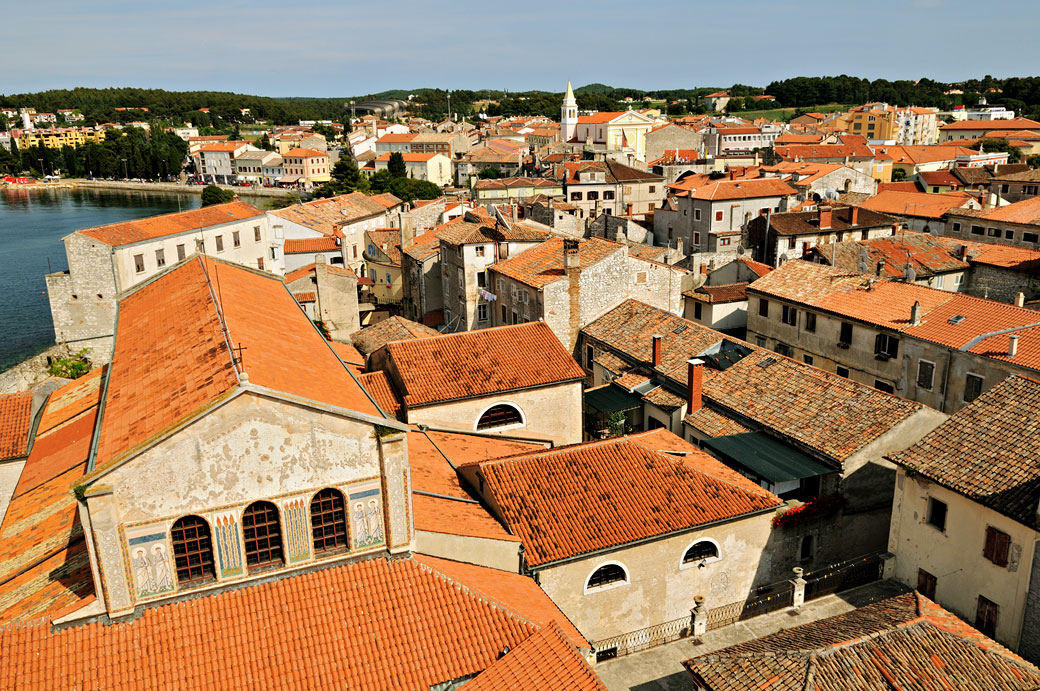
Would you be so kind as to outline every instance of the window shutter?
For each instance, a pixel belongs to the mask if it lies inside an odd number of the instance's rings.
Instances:
[[[880,354],[884,352],[884,334],[877,334],[875,340],[875,353]]]

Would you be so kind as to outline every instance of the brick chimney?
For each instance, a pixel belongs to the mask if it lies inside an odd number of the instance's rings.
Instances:
[[[922,309],[921,305],[919,301],[915,301],[911,309],[910,325],[915,326],[920,325],[921,321],[921,315]]]
[[[833,211],[832,207],[826,206],[821,206],[818,210],[819,229],[829,229],[832,225],[832,217]]]
[[[858,225],[859,207],[853,206],[849,206],[849,225],[852,226]]]
[[[652,358],[651,363],[654,368],[660,365],[662,361],[662,353],[663,335],[652,335]]]
[[[687,360],[688,368],[687,401],[688,406],[687,415],[699,410],[702,406],[703,361],[698,358]]]
[[[968,245],[963,244],[958,247],[958,256],[961,261],[966,261],[968,256]]]

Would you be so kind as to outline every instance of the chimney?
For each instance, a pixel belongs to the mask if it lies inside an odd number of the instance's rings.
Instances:
[[[885,268],[886,264],[884,259],[882,259],[877,262],[876,267],[876,277],[881,278]]]
[[[910,325],[915,326],[920,325],[921,321],[921,311],[922,309],[919,301],[915,301],[911,309]]]
[[[818,210],[819,229],[830,229],[832,225],[832,217],[833,211],[832,207],[826,206],[821,206]]]
[[[966,261],[968,256],[968,245],[963,244],[958,247],[958,256],[961,261]]]
[[[1008,356],[1009,358],[1013,358],[1016,356],[1018,347],[1019,335],[1015,334],[1009,335]]]
[[[654,368],[660,365],[662,360],[662,349],[663,335],[652,335],[652,358],[651,363]]]
[[[580,268],[580,257],[579,240],[571,238],[563,238],[563,247],[564,255],[563,262],[565,273],[569,273],[572,270]]]
[[[858,222],[859,207],[853,206],[849,206],[849,226],[857,226]]]
[[[695,358],[687,361],[688,367],[687,402],[688,405],[687,414],[695,412],[702,407],[702,391],[703,369],[703,360]]]
[[[1023,292],[1018,292],[1015,296],[1014,303],[1016,307],[1024,307],[1024,303],[1025,297]]]

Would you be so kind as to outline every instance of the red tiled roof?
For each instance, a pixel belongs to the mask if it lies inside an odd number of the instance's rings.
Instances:
[[[959,691],[1030,690],[1040,687],[1040,670],[921,595],[913,591],[819,621],[791,628],[682,662],[702,687],[714,691],[744,691],[751,688],[772,691],[792,691],[811,688],[815,691],[887,691],[891,689],[955,689]]]
[[[568,691],[607,691],[604,686],[588,663],[567,640],[556,625],[552,624],[530,637],[473,680],[467,683],[468,691],[512,691],[518,689],[564,689]]]
[[[99,399],[97,386],[103,373],[101,368],[52,392],[47,402],[32,450],[22,471],[0,528],[0,624],[46,617],[52,619],[64,615],[94,600],[93,579],[72,487],[84,474],[93,436]]]
[[[540,321],[529,323],[464,332],[417,340],[390,342],[387,347],[395,382],[400,377],[402,395],[406,408],[581,380],[586,376],[546,323]]]
[[[539,245],[524,251],[492,266],[492,271],[513,279],[539,290],[548,284],[565,278],[563,259],[564,239],[559,237],[552,237]],[[579,242],[579,259],[582,270],[606,259],[616,252],[626,253],[626,246],[598,238],[590,238]]]
[[[32,421],[31,417],[33,393],[29,391],[14,393],[0,394],[0,459],[23,456],[27,453],[29,439],[29,431]]]
[[[932,194],[917,192],[907,192],[887,190],[872,197],[860,204],[861,208],[886,214],[901,216],[912,216],[937,219],[941,218],[946,212],[966,206],[973,198],[961,193]]]
[[[1040,197],[1033,197],[1005,206],[995,208],[978,215],[982,218],[989,220],[1029,224],[1035,224],[1040,223]]]
[[[961,130],[1040,130],[1040,123],[1026,118],[1016,118],[1008,120],[990,120],[982,121],[972,120],[958,121],[941,126],[940,129],[948,131]]]
[[[265,212],[243,202],[235,201],[224,204],[214,205],[193,210],[144,218],[91,228],[77,230],[76,232],[112,246],[118,246],[188,232],[196,232],[201,229],[222,224],[263,216]]]
[[[737,282],[739,283],[708,285],[703,286],[694,291],[684,291],[683,295],[705,303],[713,304],[739,302],[747,299],[746,292],[747,282]]]
[[[327,236],[323,237],[292,239],[284,239],[284,253],[289,254],[316,253],[335,251],[340,249],[339,242],[336,237]]]
[[[440,336],[439,332],[434,329],[399,316],[392,316],[365,328],[352,335],[351,340],[360,353],[366,356],[392,341]]]
[[[376,407],[345,368],[297,304],[282,281],[272,276],[204,257],[194,257],[123,298],[119,303],[118,324],[95,465],[102,467],[233,390],[239,383],[228,342],[241,349],[242,366],[252,384],[306,399],[378,416]],[[227,328],[227,341],[217,312],[219,304]],[[171,322],[166,315],[177,314],[179,318]]]
[[[389,133],[384,135],[377,140],[377,143],[409,143],[419,135],[413,133],[405,133],[401,134]]]
[[[890,156],[895,164],[908,164],[918,165],[922,164],[947,161],[952,162],[959,156],[966,156],[977,155],[978,151],[961,147],[939,144],[941,145],[913,146],[879,146],[874,148],[881,152]]]
[[[63,688],[169,687],[186,688],[244,688],[259,685],[274,688],[428,689],[435,685],[476,674],[492,666],[504,648],[514,649],[538,630],[524,611],[516,613],[416,559],[376,558],[142,610],[139,617],[110,626],[97,622],[52,631],[44,624],[0,629],[0,678],[16,687]],[[484,570],[474,584],[478,588],[492,576],[508,576],[502,572]],[[535,585],[528,593],[544,603],[547,599]]]
[[[814,144],[778,145],[773,148],[775,152],[780,158],[789,160],[797,158],[804,160],[848,158],[856,158],[875,159],[875,154],[867,145],[853,142],[845,144]]]
[[[685,416],[683,422],[709,437],[719,437],[745,433],[753,431],[743,425],[707,407],[702,407],[693,413]]]
[[[385,214],[390,200],[401,201],[390,194],[371,196],[358,192],[315,200],[302,204],[296,204],[268,212],[273,216],[301,225],[327,236],[336,236],[341,225],[347,224]]]
[[[284,155],[285,158],[292,157],[305,158],[326,157],[329,155],[325,152],[306,148],[294,148],[287,151]]]
[[[767,264],[742,257],[737,259],[737,261],[741,261],[760,277],[764,276],[773,270],[773,268]]]
[[[591,115],[583,116],[579,116],[578,121],[579,124],[605,124],[621,116],[626,114],[627,111],[617,111],[615,112],[598,112]]]
[[[690,190],[689,196],[694,199],[718,201],[725,200],[771,197],[782,197],[796,194],[796,190],[782,180],[771,178],[759,178],[755,179],[710,181],[700,187]]]
[[[868,285],[868,277],[804,261],[792,261],[751,285],[748,290],[792,301],[904,333],[910,336],[990,357],[1010,361],[1007,357],[1008,331],[1013,330],[1020,335],[1019,351],[1013,361],[1018,366],[1040,369],[1040,329],[1025,328],[1040,323],[1040,315],[1036,311],[961,293],[954,293],[909,283],[881,280]],[[911,308],[916,302],[921,306],[921,324],[910,324]],[[981,337],[998,331],[1005,333],[978,341]],[[953,322],[954,317],[964,317]]]
[[[316,302],[316,292],[300,292],[298,293],[294,293],[293,295],[296,300],[301,303],[309,303]]]
[[[540,449],[542,445],[517,442],[501,438],[471,434],[412,430],[408,434],[408,451],[411,470],[413,513],[414,526],[417,531],[472,537],[516,543],[520,540],[513,535],[478,501],[478,497],[469,491],[460,480],[453,464]]]
[[[879,183],[877,189],[878,193],[890,191],[894,191],[908,193],[917,193],[921,192],[921,189],[916,182],[910,181],[902,181],[900,182],[885,182]]]
[[[509,528],[523,539],[526,563],[536,566],[582,554],[721,520],[769,510],[781,503],[779,499],[690,444],[683,459],[652,450],[632,437],[573,445],[547,451],[481,462],[479,466],[486,493],[493,498]]]
[[[361,384],[372,397],[383,411],[395,418],[401,419],[401,403],[393,389],[390,381],[384,371],[373,372],[361,374],[358,378]]]

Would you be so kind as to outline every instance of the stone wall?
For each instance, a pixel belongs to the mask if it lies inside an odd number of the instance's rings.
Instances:
[[[967,286],[962,291],[973,295],[1007,303],[1014,303],[1017,293],[1023,292],[1027,300],[1040,296],[1040,277],[1025,271],[973,263]]]

